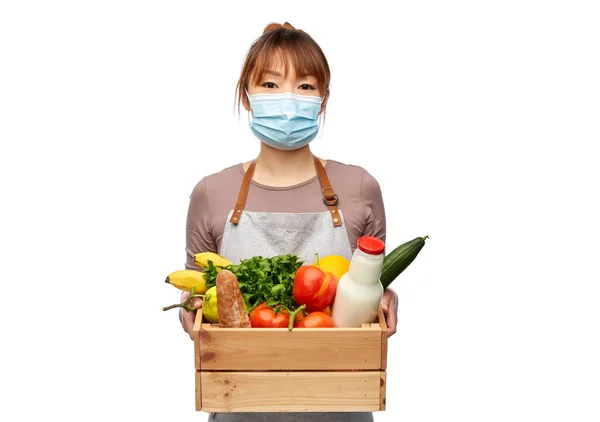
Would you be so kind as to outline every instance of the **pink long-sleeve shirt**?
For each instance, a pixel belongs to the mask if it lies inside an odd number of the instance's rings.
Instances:
[[[222,241],[225,224],[230,224],[227,220],[228,214],[235,206],[244,174],[243,164],[240,163],[203,178],[197,183],[190,197],[186,229],[186,269],[200,269],[194,262],[194,254],[202,252],[218,252]],[[384,206],[380,186],[376,179],[364,169],[355,165],[348,165],[332,160],[327,160],[325,167],[330,182],[339,199],[338,208],[342,211],[352,251],[356,248],[357,239],[365,234],[377,237],[385,242],[386,223]],[[329,211],[323,202],[320,182],[316,176],[306,181],[292,186],[282,187],[265,186],[252,180],[249,190],[245,211],[304,213]]]

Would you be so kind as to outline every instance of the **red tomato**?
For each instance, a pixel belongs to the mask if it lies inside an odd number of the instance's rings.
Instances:
[[[314,266],[302,265],[297,271],[295,275],[293,290],[293,297],[295,302],[300,305],[305,304],[307,312],[322,311],[328,306],[332,304],[337,290],[337,278],[330,272],[324,272],[319,268]]]
[[[286,310],[282,310],[276,314],[273,309],[267,306],[266,303],[262,303],[253,309],[249,316],[252,328],[287,328],[289,324],[289,316]]]
[[[293,325],[298,328],[334,328],[335,326],[333,319],[328,315],[323,312],[317,311],[309,314],[305,317],[299,322]]]

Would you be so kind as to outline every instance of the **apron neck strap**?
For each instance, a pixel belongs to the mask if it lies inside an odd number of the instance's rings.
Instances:
[[[234,224],[238,223],[241,216],[246,203],[247,198],[250,184],[252,179],[255,167],[256,160],[251,162],[251,163],[244,176],[236,204],[231,217],[229,221]]]
[[[322,194],[325,205],[327,205],[331,213],[333,224],[336,227],[343,225],[339,214],[339,210],[337,209],[338,197],[334,192],[324,167],[320,161],[317,157],[313,156],[314,160],[315,166],[322,189]]]
[[[326,173],[325,169],[318,158],[313,156],[316,170],[322,190],[323,201],[325,205],[327,205],[331,213],[333,224],[336,228],[337,227],[342,225],[341,217],[337,208],[338,198],[334,192]],[[251,162],[251,163],[244,176],[236,204],[229,222],[233,224],[238,224],[245,206],[251,181],[253,176],[256,160]]]

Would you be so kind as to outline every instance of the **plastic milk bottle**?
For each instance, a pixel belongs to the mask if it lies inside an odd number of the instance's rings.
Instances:
[[[338,282],[336,294],[332,308],[332,317],[336,327],[360,327],[362,323],[370,323],[375,322],[384,290],[380,280],[383,264],[385,244],[380,239],[370,236],[363,236],[358,239],[357,246],[351,259],[348,272],[343,275]]]

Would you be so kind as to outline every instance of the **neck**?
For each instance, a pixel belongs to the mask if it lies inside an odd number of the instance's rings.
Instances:
[[[261,149],[258,157],[256,161],[256,166],[253,179],[259,183],[270,186],[289,186],[303,182],[315,176],[316,172],[313,155],[308,145],[296,150],[279,150],[271,147],[261,142]]]

